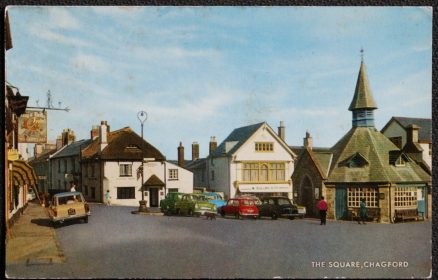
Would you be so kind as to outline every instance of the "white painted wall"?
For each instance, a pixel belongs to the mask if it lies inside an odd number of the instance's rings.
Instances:
[[[136,162],[123,161],[119,162],[106,162],[104,174],[105,174],[103,194],[105,194],[107,190],[110,190],[111,202],[112,205],[139,206],[139,202],[142,198],[141,189],[141,177],[137,178],[137,170],[140,166],[142,162]],[[164,198],[169,188],[177,188],[179,192],[188,193],[193,193],[193,173],[172,163],[166,162],[157,162],[148,162],[144,164],[144,183],[153,175],[155,175],[168,186],[165,188],[161,188],[158,193],[159,195],[158,201]],[[135,187],[135,198],[131,199],[117,199],[117,187]],[[119,164],[132,164],[132,177],[119,177],[120,168]],[[169,169],[178,169],[178,180],[169,180]],[[147,207],[149,207],[149,191],[144,191],[144,198],[147,203]]]
[[[294,169],[293,158],[285,146],[282,145],[273,134],[274,132],[266,127],[259,130],[250,137],[245,144],[240,147],[232,157],[224,157],[208,159],[208,175],[210,188],[215,190],[224,192],[225,195],[230,198],[234,197],[236,193],[235,186],[235,182],[242,182],[242,167],[244,162],[257,162],[262,161],[271,162],[278,161],[285,162],[285,179],[287,182],[280,184],[270,184],[252,183],[251,185],[260,187],[262,185],[267,188],[280,188],[291,197],[293,191],[291,177]],[[255,152],[255,142],[274,142],[274,152]],[[211,171],[215,171],[215,180],[211,180]],[[264,192],[273,192],[268,190],[267,190]]]

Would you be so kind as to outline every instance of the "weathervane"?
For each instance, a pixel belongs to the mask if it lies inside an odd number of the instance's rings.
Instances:
[[[363,62],[363,52],[364,54],[363,46],[360,51],[361,53],[361,62]]]
[[[37,107],[28,107],[26,108],[33,109],[42,109],[44,113],[45,110],[58,110],[67,111],[67,112],[71,109],[67,108],[69,107],[61,108],[61,104],[62,104],[59,100],[58,104],[59,108],[54,107],[52,99],[52,95],[50,91],[51,90],[48,90],[47,95],[47,103],[46,107],[39,107],[39,100],[36,100]]]

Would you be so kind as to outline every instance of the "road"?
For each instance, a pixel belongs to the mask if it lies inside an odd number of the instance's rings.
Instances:
[[[134,215],[130,211],[138,209],[129,207],[105,206],[98,204],[92,204],[92,214],[88,224],[80,222],[68,223],[55,230],[67,261],[63,264],[13,265],[6,267],[8,277],[41,278],[181,278],[312,278],[331,277],[378,278],[420,278],[429,276],[431,268],[431,243],[432,227],[431,222],[417,222],[398,224],[381,224],[369,223],[365,225],[344,221],[328,221],[326,226],[320,226],[317,219],[288,220],[284,219],[238,220],[220,217],[212,221],[202,218]]]

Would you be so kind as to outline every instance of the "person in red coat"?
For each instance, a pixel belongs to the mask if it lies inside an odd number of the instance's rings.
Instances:
[[[320,225],[326,225],[326,218],[327,210],[328,206],[326,201],[325,201],[323,196],[322,196],[320,201],[318,202],[316,206],[319,210],[320,214],[320,218],[321,222]]]

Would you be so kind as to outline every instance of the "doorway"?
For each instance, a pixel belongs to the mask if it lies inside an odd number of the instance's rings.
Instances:
[[[159,205],[159,195],[158,197],[159,192],[158,188],[151,188],[149,189],[150,199],[149,203],[150,207],[158,207]]]
[[[311,217],[315,215],[314,211],[315,202],[313,192],[313,186],[311,181],[308,176],[305,176],[301,186],[302,194],[302,198],[301,202],[306,208],[306,215]]]

